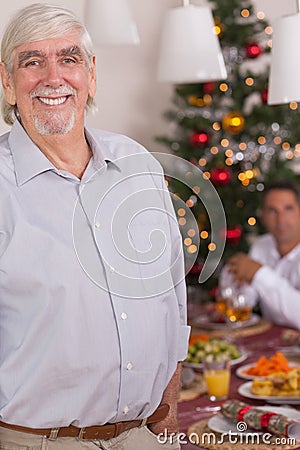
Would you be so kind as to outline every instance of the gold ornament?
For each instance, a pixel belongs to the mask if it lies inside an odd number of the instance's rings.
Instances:
[[[223,37],[224,29],[225,31],[225,26],[221,21],[219,17],[216,17],[214,21],[214,31],[218,38],[222,38]]]
[[[205,102],[204,98],[199,97],[195,95],[190,95],[188,98],[188,103],[192,106],[198,107],[202,107],[206,106],[206,102]]]
[[[243,116],[238,112],[237,111],[233,111],[228,113],[223,117],[222,122],[222,128],[227,132],[231,134],[238,134],[242,132],[244,128],[245,124],[245,120]]]

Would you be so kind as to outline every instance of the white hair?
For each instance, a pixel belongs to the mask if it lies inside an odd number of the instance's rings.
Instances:
[[[50,39],[59,37],[71,31],[76,31],[80,33],[82,46],[87,58],[89,68],[92,62],[92,58],[95,53],[94,49],[90,36],[82,22],[75,16],[73,12],[63,7],[55,5],[40,3],[34,3],[18,11],[10,20],[3,34],[1,46],[1,59],[5,66],[6,71],[12,74],[13,66],[13,61],[16,48],[24,43],[46,39]],[[17,106],[8,103],[3,92],[1,92],[1,112],[4,120],[7,124],[12,125],[18,115]],[[95,101],[92,97],[88,97],[86,105],[86,111],[96,107]]]

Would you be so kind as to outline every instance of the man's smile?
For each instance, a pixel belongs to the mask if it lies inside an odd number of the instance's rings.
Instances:
[[[36,97],[43,103],[51,106],[55,106],[60,105],[66,102],[68,98],[68,96],[64,96],[64,97],[53,98],[45,97]]]

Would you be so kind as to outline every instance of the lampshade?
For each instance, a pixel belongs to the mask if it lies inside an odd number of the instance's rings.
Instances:
[[[159,81],[163,81],[177,83],[202,82],[224,79],[227,77],[226,69],[218,38],[214,31],[214,24],[212,14],[210,8],[205,6],[188,5],[186,6],[174,8],[168,11],[165,17],[161,40],[161,48],[158,66],[158,77]]]
[[[138,45],[140,41],[137,27],[132,17],[127,0],[86,0],[86,10],[85,21],[86,27],[90,34],[94,42],[95,46],[134,45]]]
[[[271,63],[269,81],[268,104],[273,105],[283,103],[288,103],[292,101],[300,101],[300,13],[282,17],[274,22],[271,55]]]

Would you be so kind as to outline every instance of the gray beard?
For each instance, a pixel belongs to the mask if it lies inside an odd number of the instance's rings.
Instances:
[[[39,134],[43,135],[43,136],[59,134],[66,134],[72,130],[74,126],[75,120],[75,114],[74,111],[68,121],[62,118],[60,122],[56,116],[54,121],[51,120],[51,116],[46,120],[39,117],[34,117],[34,125]]]

